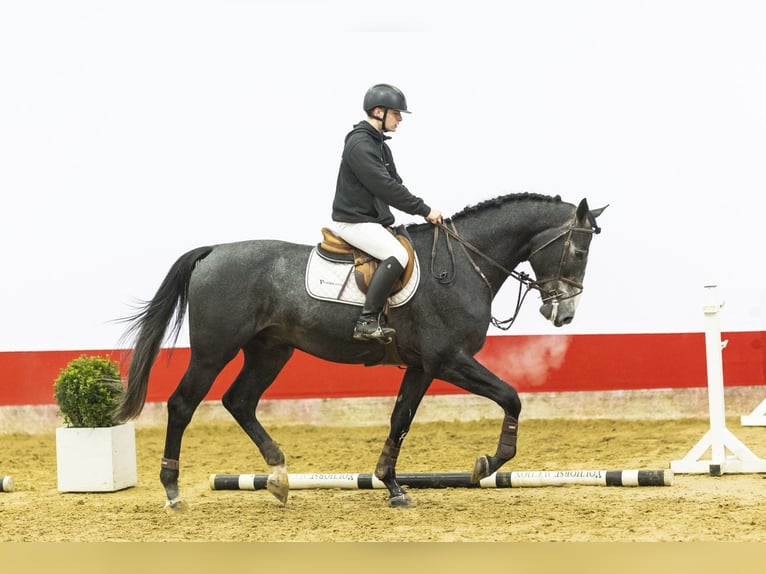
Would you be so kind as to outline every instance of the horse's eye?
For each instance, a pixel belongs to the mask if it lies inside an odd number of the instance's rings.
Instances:
[[[577,260],[583,260],[587,257],[587,252],[582,250],[575,250],[574,255]]]

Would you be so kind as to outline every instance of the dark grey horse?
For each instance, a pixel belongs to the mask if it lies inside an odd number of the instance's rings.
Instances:
[[[297,349],[329,361],[351,364],[376,364],[384,362],[385,347],[377,342],[356,342],[351,336],[359,310],[351,305],[317,300],[308,295],[303,281],[311,246],[271,240],[258,240],[196,248],[177,259],[154,297],[131,318],[127,336],[137,335],[128,372],[127,388],[115,415],[120,422],[137,416],[145,403],[149,374],[174,317],[171,333],[178,334],[188,305],[191,357],[187,370],[168,402],[167,433],[160,477],[167,494],[167,509],[184,510],[178,486],[181,438],[192,416],[222,369],[242,350],[245,361],[241,371],[223,396],[223,404],[257,446],[272,471],[268,489],[284,504],[289,488],[284,454],[259,422],[255,410],[262,395]],[[411,501],[396,480],[396,461],[418,406],[435,377],[498,403],[504,416],[496,453],[479,457],[473,470],[474,483],[496,471],[516,454],[517,421],[522,407],[516,390],[473,359],[484,343],[491,319],[492,300],[510,274],[542,294],[541,314],[558,327],[572,322],[582,286],[591,238],[599,230],[595,218],[605,209],[590,210],[585,199],[576,206],[551,197],[528,194],[502,196],[463,210],[438,228],[426,223],[406,227],[421,265],[420,285],[408,304],[390,310],[388,324],[396,329],[397,361],[406,368],[390,423],[390,430],[374,473],[388,487],[390,506],[409,506]],[[537,280],[512,271],[521,261],[529,261]]]

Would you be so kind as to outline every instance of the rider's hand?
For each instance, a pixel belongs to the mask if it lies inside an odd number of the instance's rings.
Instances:
[[[433,224],[442,223],[442,215],[440,211],[432,208],[430,212],[426,218],[429,222]]]

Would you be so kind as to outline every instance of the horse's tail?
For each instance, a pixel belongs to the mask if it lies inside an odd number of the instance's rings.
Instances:
[[[113,412],[115,421],[123,422],[139,415],[145,404],[150,373],[163,341],[167,329],[175,314],[175,321],[170,333],[173,345],[185,318],[187,305],[189,285],[192,273],[197,263],[210,254],[214,247],[198,247],[184,254],[173,264],[152,300],[144,303],[136,314],[124,319],[129,325],[122,339],[131,338],[137,333],[130,358],[126,388]]]

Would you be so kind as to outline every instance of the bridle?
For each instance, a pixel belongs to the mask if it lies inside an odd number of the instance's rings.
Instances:
[[[591,228],[577,227],[577,217],[575,215],[570,223],[551,239],[533,250],[526,259],[531,262],[532,258],[539,253],[562,237],[564,238],[563,246],[558,268],[557,274],[551,277],[535,281],[536,287],[541,293],[543,303],[552,302],[557,303],[561,301],[579,296],[583,290],[583,284],[579,282],[562,275],[562,272],[568,260],[573,233],[577,232],[595,234],[599,234],[601,230],[599,226],[595,223],[595,218],[589,213],[588,215]],[[550,290],[544,290],[541,285],[555,281],[568,284],[574,286],[576,291],[568,295],[556,289]]]
[[[450,237],[454,238],[461,246],[473,269],[483,280],[490,292],[490,299],[494,298],[494,292],[488,279],[470,255],[469,250],[481,257],[508,276],[516,279],[519,283],[516,305],[513,314],[509,319],[501,320],[491,317],[491,324],[502,330],[508,330],[513,324],[529,291],[534,289],[540,292],[543,303],[551,303],[555,305],[564,300],[579,296],[583,290],[582,283],[563,276],[562,271],[567,262],[572,236],[576,232],[599,234],[602,229],[596,224],[594,215],[588,212],[588,218],[591,228],[578,227],[576,213],[570,223],[563,227],[559,233],[549,240],[532,250],[527,258],[528,262],[536,255],[562,238],[565,238],[557,274],[542,280],[534,280],[526,273],[508,269],[459,235],[453,221],[449,220],[449,226],[442,222],[435,224],[431,258],[431,274],[443,284],[450,284],[456,278],[456,270],[454,254],[450,241]],[[445,270],[438,274],[433,270],[440,228],[445,234],[453,272],[451,278]],[[577,289],[574,294],[566,294],[556,289],[546,290],[542,285],[556,281],[572,285]]]

